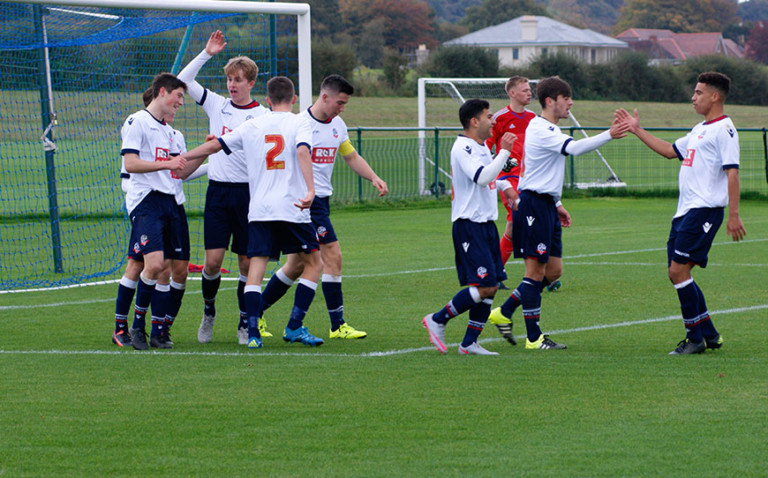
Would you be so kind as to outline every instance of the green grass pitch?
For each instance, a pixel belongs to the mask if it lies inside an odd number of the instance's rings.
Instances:
[[[502,341],[492,326],[481,335],[485,347],[500,353],[497,357],[460,357],[456,351],[466,326],[466,313],[448,324],[449,353],[443,357],[430,345],[419,319],[443,306],[459,289],[453,264],[449,207],[339,210],[333,216],[344,254],[345,315],[350,324],[370,333],[363,341],[328,341],[319,349],[286,344],[279,338],[293,299],[288,296],[267,313],[268,327],[275,335],[257,352],[236,344],[235,281],[222,282],[213,343],[202,345],[195,340],[202,307],[199,279],[192,279],[173,332],[175,349],[157,353],[118,349],[109,342],[113,324],[115,284],[41,292],[0,294],[0,476],[484,476],[765,476],[768,465],[768,356],[766,319],[768,315],[768,222],[763,201],[742,201],[741,212],[748,234],[744,243],[732,243],[722,227],[712,249],[708,268],[693,271],[726,344],[721,350],[687,358],[666,355],[685,336],[676,295],[666,276],[666,239],[675,199],[590,198],[565,200],[575,225],[564,232],[565,268],[562,290],[542,296],[542,328],[570,347],[565,351],[529,351]],[[329,323],[320,291],[305,321],[311,332],[327,339]],[[523,269],[518,260],[507,264],[510,287],[519,283]],[[514,317],[516,334],[525,332],[519,310]],[[499,306],[507,296],[500,291],[494,304]]]

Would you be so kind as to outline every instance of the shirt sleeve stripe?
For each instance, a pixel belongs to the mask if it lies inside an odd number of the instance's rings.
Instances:
[[[573,141],[573,138],[568,138],[563,144],[562,148],[561,149],[561,155],[566,156],[569,154],[566,152],[566,148],[568,144],[572,141]]]
[[[224,152],[228,155],[229,155],[232,153],[230,149],[226,144],[220,136],[218,139],[217,137],[218,142],[220,143]]]

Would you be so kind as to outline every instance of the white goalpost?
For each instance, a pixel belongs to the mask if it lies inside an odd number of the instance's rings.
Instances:
[[[443,126],[455,127],[457,123],[456,104],[461,105],[468,98],[481,98],[490,101],[492,111],[496,111],[509,103],[504,86],[509,78],[419,78],[418,83],[419,171],[419,184],[422,194],[432,194],[431,189],[428,185],[427,174],[427,165],[436,166],[427,153],[427,128]],[[626,187],[626,183],[622,182],[601,152],[597,149],[592,155],[595,160],[590,163],[589,156],[583,163],[587,168],[579,175],[580,180],[574,183],[576,187],[582,189],[597,187]],[[569,111],[569,117],[572,124],[585,137],[589,136],[573,114]],[[450,181],[450,173],[439,167],[440,174]],[[534,91],[538,80],[529,80]],[[531,102],[531,110],[539,106]]]
[[[122,269],[129,226],[124,209],[124,198],[120,185],[120,128],[126,117],[142,107],[141,94],[159,72],[176,73],[203,49],[212,31],[221,30],[227,41],[226,53],[205,63],[197,75],[199,83],[214,93],[228,94],[222,68],[228,58],[245,54],[260,67],[251,98],[262,104],[268,79],[278,75],[290,76],[296,84],[300,108],[305,109],[312,105],[311,31],[310,6],[306,3],[215,0],[26,0],[0,2],[0,109],[5,120],[0,121],[0,148],[3,152],[0,170],[0,198],[5,206],[0,231],[0,290],[72,285],[114,276]],[[203,142],[210,125],[204,110],[189,100],[176,116],[173,127],[183,132],[188,148]],[[202,216],[207,181],[185,182],[186,211],[189,218]],[[190,221],[191,263],[202,263],[202,221]],[[236,271],[237,263],[228,256],[223,267]]]

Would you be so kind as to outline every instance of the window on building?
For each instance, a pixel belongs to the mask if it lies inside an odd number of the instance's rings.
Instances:
[[[597,50],[595,49],[591,49],[591,59],[590,63],[593,64],[595,64],[597,59]]]
[[[519,49],[517,48],[513,48],[512,53],[513,60],[518,60],[519,58]]]

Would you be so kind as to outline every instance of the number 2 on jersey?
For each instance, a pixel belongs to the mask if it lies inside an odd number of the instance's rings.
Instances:
[[[284,150],[285,143],[282,135],[265,135],[265,143],[271,144],[275,145],[267,151],[266,158],[266,170],[281,170],[285,169],[285,160],[275,160]]]

